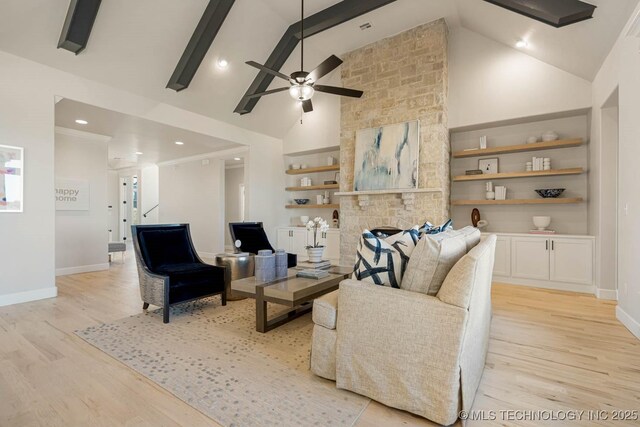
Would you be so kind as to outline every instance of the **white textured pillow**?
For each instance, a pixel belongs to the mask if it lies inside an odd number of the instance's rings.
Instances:
[[[419,240],[417,227],[390,236],[385,239],[376,237],[366,229],[361,236],[356,255],[356,261],[352,278],[358,280],[391,287],[399,288],[411,255]]]
[[[447,232],[434,235],[425,235],[415,248],[409,261],[407,269],[400,286],[403,289],[435,296],[438,292],[450,270],[467,252],[467,247],[464,235],[458,232]]]

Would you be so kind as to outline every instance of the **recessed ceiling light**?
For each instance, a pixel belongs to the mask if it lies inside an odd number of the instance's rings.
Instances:
[[[184,145],[184,142],[180,141],[175,141],[175,144],[178,145]]]
[[[239,157],[235,157],[234,160],[236,161],[238,161],[243,160]]]
[[[526,40],[522,39],[521,39],[516,42],[516,47],[519,48],[525,48],[529,46],[528,42]]]
[[[142,152],[138,151],[134,154],[138,155],[142,155],[144,153]]]
[[[228,67],[229,63],[226,59],[222,58],[221,58],[217,60],[217,67],[221,69],[225,69]]]
[[[88,123],[88,121],[81,119],[77,119],[74,121],[78,124],[83,125],[87,125]]]

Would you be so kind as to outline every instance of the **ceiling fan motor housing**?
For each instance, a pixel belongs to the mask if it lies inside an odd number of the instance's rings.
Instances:
[[[308,79],[309,73],[304,71],[298,71],[291,74],[291,78],[292,82],[299,84],[310,83],[314,83],[307,80],[310,80]]]

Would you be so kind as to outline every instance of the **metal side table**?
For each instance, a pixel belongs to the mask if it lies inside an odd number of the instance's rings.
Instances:
[[[232,281],[253,276],[255,267],[254,260],[254,254],[248,253],[224,253],[215,255],[215,265],[225,267],[225,285],[227,297],[227,300],[234,301],[246,299],[246,297],[234,294],[231,288],[231,283]]]

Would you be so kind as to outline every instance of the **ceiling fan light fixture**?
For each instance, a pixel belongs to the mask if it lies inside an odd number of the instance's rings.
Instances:
[[[289,89],[289,93],[292,98],[299,101],[305,101],[311,99],[315,91],[313,87],[309,85],[303,84],[293,84]]]

